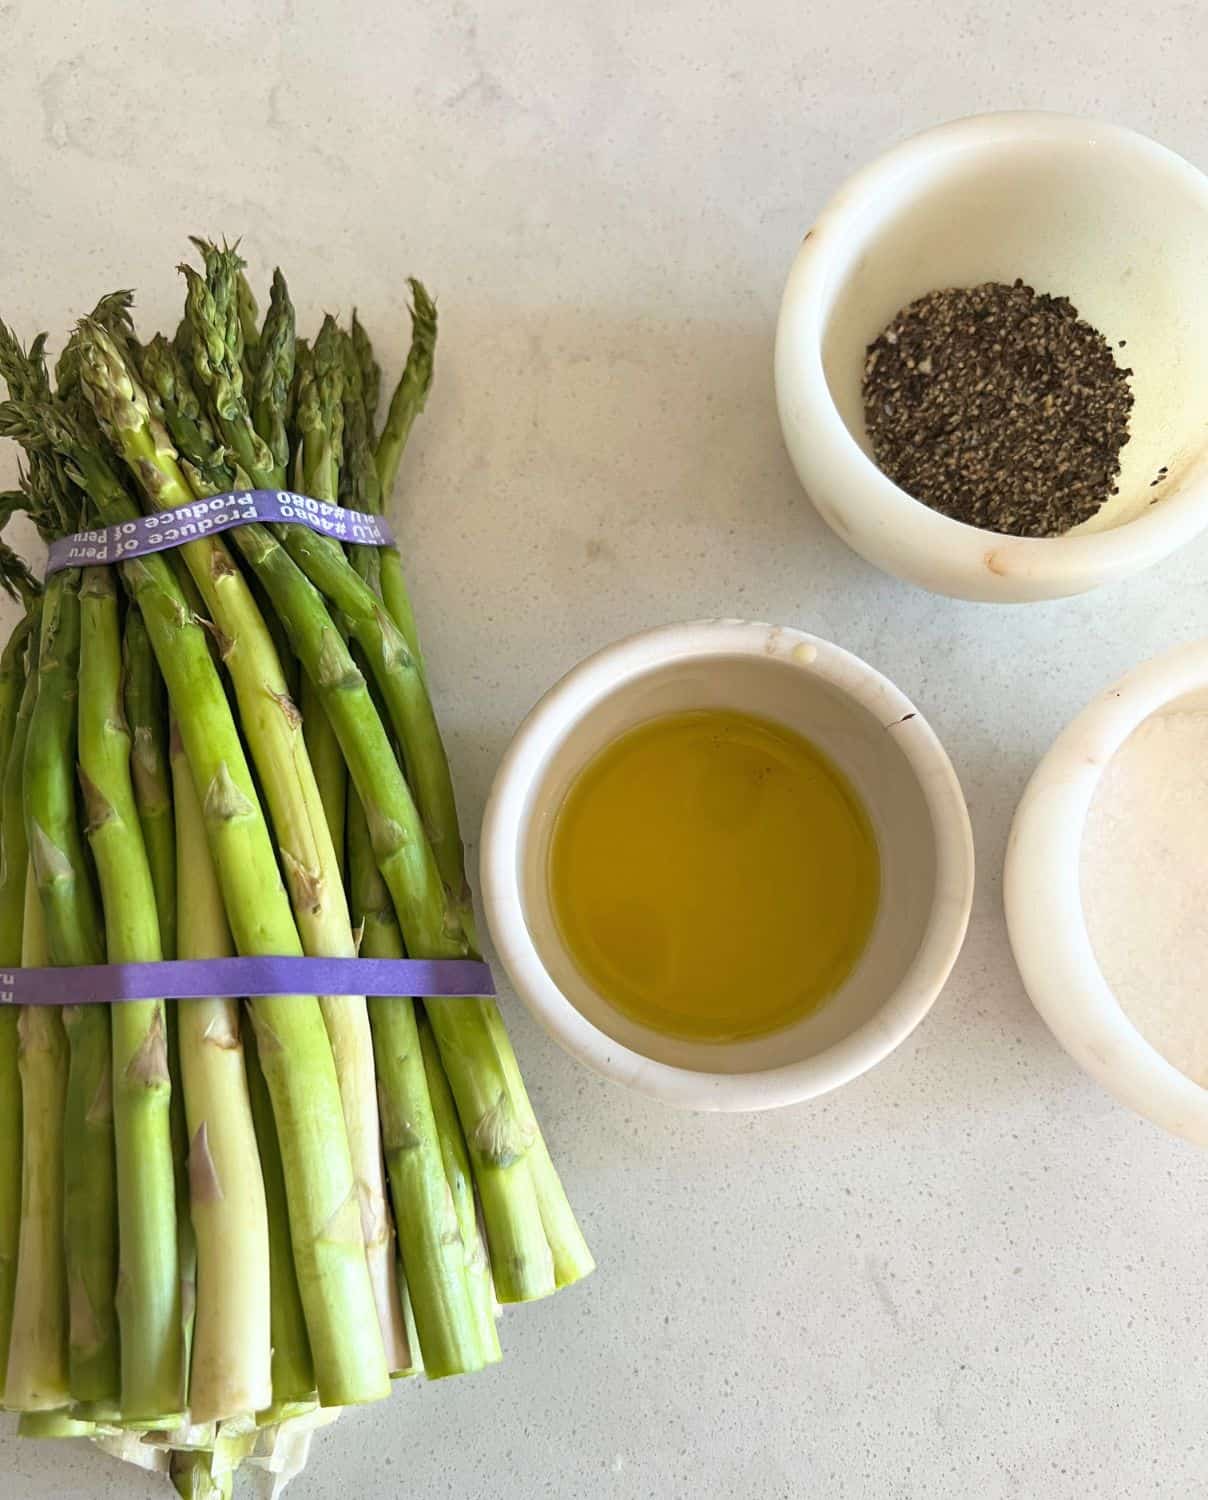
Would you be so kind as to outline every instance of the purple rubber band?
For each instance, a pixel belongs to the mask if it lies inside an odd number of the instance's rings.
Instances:
[[[168,998],[181,999],[285,995],[462,996],[493,996],[496,992],[489,966],[476,960],[444,960],[252,956],[126,964],[0,970],[0,1004],[55,1006]]]
[[[394,545],[392,529],[383,517],[351,510],[288,491],[266,490],[231,491],[102,529],[74,534],[51,543],[46,568],[47,576],[66,568],[113,564],[139,556],[167,550],[198,539],[256,521],[297,523],[347,544],[383,547]]]

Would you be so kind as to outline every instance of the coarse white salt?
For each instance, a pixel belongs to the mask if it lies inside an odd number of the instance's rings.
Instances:
[[[1188,710],[1152,715],[1126,740],[1107,767],[1089,811],[1081,857],[1081,896],[1091,942],[1104,976],[1132,1023],[1172,1065],[1208,1088],[1208,711]]]

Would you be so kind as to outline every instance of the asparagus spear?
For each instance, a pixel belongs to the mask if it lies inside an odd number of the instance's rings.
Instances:
[[[375,455],[376,487],[366,488],[370,511],[382,514],[394,486],[405,444],[415,419],[424,408],[433,375],[436,322],[436,306],[420,282],[412,280],[412,338],[407,360],[391,401],[390,416]],[[381,562],[381,592],[388,611],[402,633],[422,674],[425,669],[415,617],[397,546],[383,550]],[[376,406],[369,408],[370,387],[366,383],[366,410],[369,437],[372,441],[372,416]]]
[[[294,308],[282,272],[277,268],[273,273],[269,306],[261,336],[261,358],[252,390],[251,409],[255,427],[268,446],[275,464],[283,471],[289,470],[290,446],[288,425],[290,396],[294,380],[297,348]]]
[[[350,508],[370,513],[380,512],[380,489],[373,453],[363,368],[356,341],[350,336],[344,343],[344,474],[348,477],[343,502]],[[364,545],[349,545],[348,555],[355,569],[374,594],[381,598],[381,548]],[[367,346],[367,337],[361,329],[361,339]]]
[[[26,680],[26,659],[32,622],[28,613],[18,621],[0,655],[0,765],[5,765],[11,748]]]
[[[117,1276],[117,1191],[112,1108],[111,1050],[108,1013],[100,1006],[69,1006],[62,1015],[70,1052],[65,1128],[65,1233],[71,1317],[71,1392],[77,1402],[112,1402],[119,1394],[119,1345],[114,1299]],[[79,572],[70,570],[53,575],[46,588],[41,628],[40,685],[30,725],[24,768],[26,824],[31,863],[43,910],[51,963],[62,965],[91,964],[105,961],[102,930],[76,815],[75,788],[77,682],[80,647]]]
[[[299,387],[295,421],[301,436],[296,456],[297,472],[296,487],[303,493],[332,504],[337,501],[341,453],[343,361],[335,356],[340,341],[333,319],[325,318],[312,352],[305,356],[299,367]],[[345,846],[345,809],[347,794],[347,774],[339,743],[313,680],[303,675],[301,705],[308,749],[315,765],[327,818],[335,846],[343,857]],[[279,392],[276,400],[266,399],[261,404],[261,418],[272,429],[280,423]],[[268,444],[275,465],[281,448]],[[289,293],[283,291],[282,313]]]
[[[167,750],[167,707],[163,686],[140,611],[129,609],[124,624],[123,663],[126,718],[131,732],[131,770],[135,800],[154,891],[161,947],[165,958],[175,957],[177,915],[175,842]]]
[[[255,1028],[248,1023],[242,1030],[250,1101],[265,1192],[271,1293],[271,1406],[275,1410],[312,1400],[317,1385],[292,1245],[284,1163],[269,1090],[258,1056]],[[259,1412],[269,1409],[267,1400],[254,1409]]]
[[[470,1161],[456,1106],[430,1022],[423,1007],[417,1007],[416,1019],[423,1063],[446,1176],[459,1226],[466,1266],[466,1275],[481,1347],[488,1363],[497,1362],[501,1357],[496,1318],[495,1292],[490,1263],[479,1223]]]
[[[5,1379],[15,1295],[21,1207],[22,1103],[20,1075],[19,1011],[8,1005],[0,1009],[0,1405],[4,1405]],[[5,757],[0,825],[0,966],[19,966],[22,960],[22,930],[28,857],[23,810],[23,763],[29,723],[37,688],[37,665],[31,650],[31,660]],[[26,620],[25,639],[36,638],[39,605]],[[5,673],[19,671],[6,649],[0,668]]]
[[[110,1007],[113,1067],[113,1120],[116,1151],[121,1272],[116,1295],[121,1338],[121,1407],[124,1420],[170,1426],[182,1419],[186,1403],[186,1368],[182,1326],[175,1173],[171,1133],[166,1014],[162,999],[123,1003]],[[86,568],[80,592],[81,625],[79,751],[87,830],[100,882],[110,963],[158,962],[163,957],[152,874],[138,818],[131,775],[131,738],[121,698],[121,635],[114,577],[108,568]]]
[[[188,1124],[190,1201],[198,1255],[197,1305],[190,1382],[190,1413],[194,1422],[212,1422],[269,1407],[273,1394],[271,1375],[269,1237],[264,1185],[254,1129],[240,1033],[240,1004],[235,998],[178,1001],[181,1071]],[[206,843],[205,821],[179,734],[173,733],[171,758],[180,880],[180,953],[183,958],[224,957],[233,951],[220,888]],[[291,1260],[292,1305],[301,1313]],[[314,1387],[309,1368],[304,1378],[304,1396]]]
[[[168,760],[166,696],[140,611],[130,608],[125,619],[123,641],[123,666],[126,716],[131,738],[130,767],[135,803],[154,890],[162,954],[166,960],[177,957],[177,903],[176,844]],[[196,1243],[189,1203],[187,1162],[188,1138],[181,1075],[177,1005],[165,1003],[168,1067],[170,1082],[169,1111],[175,1185],[178,1272],[180,1284],[180,1311],[185,1369],[189,1369],[196,1298]]]
[[[355,308],[352,313],[350,338],[355,361],[358,366],[368,441],[372,444],[375,440],[377,413],[380,401],[381,379],[381,370],[376,360],[368,335]]]
[[[300,702],[305,742],[314,772],[332,841],[341,863],[345,842],[345,807],[347,772],[338,741],[327,717],[321,698],[309,678],[302,676]]]
[[[255,296],[247,279],[244,269],[240,268],[236,288],[237,304],[243,339],[243,372],[246,379],[253,380],[259,364],[260,352],[259,310]]]
[[[322,1015],[312,996],[258,998],[251,1006],[281,1147],[294,1254],[321,1399],[334,1406],[381,1398],[389,1384],[375,1322],[337,1079]],[[238,950],[243,953],[295,955],[302,950],[277,871],[275,854],[233,717],[211,657],[205,632],[194,617],[169,565],[158,554],[122,563],[122,575],[143,616],[171,702],[188,706],[181,720],[182,739],[206,815],[207,833]],[[64,412],[12,402],[0,408],[0,431],[32,444],[52,442],[73,464],[103,525],[130,521],[138,512],[108,462]]]
[[[426,1372],[433,1378],[477,1370],[487,1361],[475,1322],[466,1276],[465,1249],[445,1173],[416,1027],[414,1002],[409,999],[378,997],[369,1001],[379,1082],[383,1139],[399,1230],[400,1248]],[[368,957],[402,958],[405,952],[390,898],[376,865],[363,810],[353,792],[349,804],[349,859],[354,912],[362,931],[362,953]]]
[[[435,305],[420,281],[413,278],[409,281],[413,299],[411,312],[413,331],[411,348],[401,377],[392,396],[386,420],[377,444],[376,459],[382,497],[388,497],[393,490],[404,449],[412,426],[426,403],[432,380],[437,320]]]
[[[26,1007],[20,1012],[19,1029],[22,1100],[22,1167],[21,1214],[16,1293],[6,1375],[5,1406],[14,1411],[47,1411],[65,1406],[69,1400],[67,1284],[64,1239],[64,1126],[68,1068],[67,1045],[61,1018],[54,1007]],[[32,869],[27,871],[22,954],[23,966],[44,966],[48,957],[42,910]]]

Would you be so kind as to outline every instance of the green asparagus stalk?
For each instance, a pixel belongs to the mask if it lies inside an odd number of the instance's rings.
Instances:
[[[308,677],[302,676],[300,702],[305,740],[334,847],[341,862],[345,845],[345,810],[347,771],[337,738],[327,717],[318,691]]]
[[[124,1420],[170,1426],[181,1420],[186,1406],[186,1369],[182,1325],[175,1172],[170,1123],[170,1082],[164,1001],[131,1001],[110,1007],[113,1065],[113,1106],[121,1261],[117,1300],[121,1339],[121,1406]],[[88,568],[80,590],[81,616],[79,754],[88,835],[100,882],[110,963],[159,962],[162,957],[154,884],[138,818],[131,774],[131,738],[122,703],[121,637],[115,579],[107,568]]]
[[[455,1102],[445,1072],[440,1053],[428,1016],[421,1006],[416,1011],[417,1029],[430,1099],[439,1140],[445,1174],[453,1202],[465,1256],[466,1275],[481,1347],[489,1364],[502,1358],[497,1329],[495,1293],[490,1263],[479,1222],[474,1193],[471,1165]]]
[[[227,646],[224,655],[239,697],[241,717],[267,796],[306,952],[329,956],[354,956],[356,950],[335,848],[293,703],[269,636],[247,584],[220,539],[211,537],[180,548]],[[389,1240],[384,1171],[381,1158],[371,1040],[364,996],[321,997],[338,1077],[357,1190],[355,1204],[362,1224],[363,1256],[378,1311],[389,1368],[406,1369],[409,1362]],[[96,411],[154,507],[166,510],[192,499],[200,485],[195,471],[191,491],[166,431],[154,419],[143,391],[116,348],[98,329],[84,332],[82,377]],[[232,390],[238,389],[238,361],[232,366]],[[209,358],[203,346],[194,347],[200,363]],[[282,765],[289,765],[293,775],[282,776]]]
[[[294,1254],[321,1399],[334,1406],[381,1398],[389,1384],[376,1328],[338,1083],[321,1011],[312,997],[260,997],[251,1006],[280,1142]],[[158,554],[122,563],[123,578],[142,613],[171,702],[189,706],[180,730],[206,816],[207,833],[237,947],[244,954],[299,954],[302,948],[279,878],[274,850],[232,714],[209,652],[208,643],[167,563]],[[105,459],[60,413],[11,402],[0,410],[0,432],[33,443],[53,442],[71,459],[102,525],[129,521],[138,512]]]
[[[380,512],[380,487],[372,448],[371,427],[367,407],[364,370],[356,339],[350,336],[344,343],[344,459],[342,474],[346,479],[343,502],[350,508],[370,513]],[[348,556],[359,575],[377,597],[381,597],[381,548],[364,545],[349,545]],[[361,329],[360,342],[368,349],[367,337]]]
[[[269,306],[261,337],[261,358],[252,390],[251,411],[255,428],[267,444],[276,466],[283,472],[288,471],[290,460],[290,443],[288,427],[290,395],[294,380],[297,348],[294,308],[282,273],[278,268],[273,274]]]
[[[123,661],[126,717],[131,737],[130,763],[135,803],[154,889],[163,958],[177,958],[177,860],[167,740],[167,705],[163,685],[139,610],[127,610],[123,640]],[[169,1109],[175,1183],[177,1254],[180,1288],[180,1310],[185,1370],[191,1367],[191,1344],[196,1303],[197,1250],[192,1218],[189,1212],[188,1137],[181,1073],[177,1005],[165,1003],[165,1013],[170,1090]]]
[[[369,1001],[378,1076],[383,1138],[399,1232],[401,1253],[426,1372],[433,1378],[474,1371],[485,1363],[466,1280],[465,1249],[447,1182],[416,1027],[414,1002],[406,998],[376,997]],[[362,954],[375,958],[403,958],[405,951],[388,892],[377,868],[363,809],[353,793],[349,805],[349,861],[354,914],[362,930]]]
[[[243,341],[243,374],[248,381],[254,380],[260,357],[259,346],[260,342],[259,311],[256,299],[242,267],[237,277],[236,296]]]
[[[62,1016],[70,1053],[65,1125],[65,1235],[70,1306],[70,1391],[77,1402],[108,1403],[119,1394],[119,1345],[115,1304],[118,1219],[109,1017],[103,1006],[66,1006]],[[80,626],[79,572],[70,570],[53,575],[46,588],[41,627],[40,684],[29,731],[24,768],[26,824],[31,863],[40,896],[51,962],[58,965],[94,964],[105,961],[102,928],[77,819],[75,777]]]
[[[24,815],[24,761],[30,725],[38,690],[38,664],[41,606],[37,605],[28,618],[29,628],[27,638],[28,668],[23,682],[18,711],[4,761],[3,780],[0,784],[0,964],[16,966],[21,962],[21,945],[28,852]]]
[[[334,504],[337,498],[341,448],[343,363],[334,356],[340,342],[333,319],[325,318],[312,354],[303,361],[296,421],[302,435],[297,454],[297,488],[303,493]],[[344,855],[347,773],[338,741],[314,683],[304,675],[302,690],[302,708],[308,748],[316,765],[327,818],[337,850]],[[280,425],[280,397],[282,386],[260,405],[261,419],[271,429]],[[280,444],[267,443],[276,468],[284,468],[277,461],[282,449]],[[283,309],[289,293],[282,291]],[[335,421],[335,411],[341,412],[338,425]]]
[[[176,1214],[176,1245],[179,1294],[178,1304],[186,1390],[191,1408],[191,1377],[197,1297],[198,1263],[197,1238],[192,1214],[189,1169],[189,1137],[185,1104],[181,1054],[179,1003],[165,1001],[168,1073],[170,1085],[169,1100],[169,1127],[172,1157]],[[194,1421],[190,1411],[172,1434],[173,1446],[179,1446],[181,1432],[191,1428]]]
[[[411,427],[425,405],[433,376],[436,329],[436,306],[420,282],[412,280],[412,340],[407,360],[391,401],[389,418],[379,442],[375,462],[377,477],[376,492],[369,490],[370,510],[382,514],[392,492]],[[415,615],[397,547],[384,549],[381,560],[381,592],[388,611],[401,631],[422,674],[425,670]],[[369,387],[366,383],[366,410],[372,439],[373,410],[368,405]]]
[[[23,808],[23,765],[30,718],[37,691],[36,647],[40,605],[26,618],[24,638],[30,650],[29,666],[5,759],[0,808],[0,966],[20,966],[28,857]],[[0,1007],[0,1407],[5,1403],[5,1378],[16,1286],[21,1207],[22,1107],[20,1072],[19,1011],[11,1006]],[[0,662],[0,670],[20,670],[6,652]]]
[[[178,1001],[181,1072],[188,1126],[190,1202],[198,1256],[197,1302],[190,1384],[190,1410],[193,1421],[212,1422],[267,1408],[272,1400],[270,1316],[271,1293],[268,1218],[240,1033],[240,1004],[233,998]],[[181,896],[179,929],[182,958],[225,957],[233,951],[220,888],[206,842],[205,820],[178,732],[173,734],[171,755]],[[306,1339],[285,1225],[291,1309],[295,1309],[300,1342]],[[293,1398],[309,1395],[314,1385],[307,1352],[305,1371]],[[285,1198],[278,1157],[277,1169],[282,1211]]]
[[[512,1105],[521,1126],[532,1142],[529,1158],[529,1168],[534,1182],[543,1225],[553,1256],[556,1282],[559,1288],[569,1286],[591,1274],[595,1267],[595,1261],[575,1216],[542,1134],[509,1037],[497,1004],[492,1001],[487,1008],[487,1023],[496,1045]],[[429,1008],[440,1006],[441,1001],[429,1002]]]
[[[358,367],[362,403],[366,421],[367,438],[371,444],[375,442],[377,413],[380,402],[381,380],[381,370],[375,357],[370,339],[354,308],[351,320],[350,340],[355,361]]]
[[[18,621],[0,655],[0,765],[6,765],[15,733],[19,709],[26,682],[26,659],[32,622],[31,615],[25,615]]]
[[[34,1413],[64,1407],[70,1399],[68,1364],[68,1300],[64,1237],[64,1128],[68,1067],[67,1045],[61,1018],[54,1007],[25,1007],[20,1013],[19,1030],[22,1101],[22,1144],[21,1214],[16,1293],[6,1372],[5,1403],[7,1409]],[[21,962],[28,967],[46,965],[48,954],[41,904],[32,867],[27,873]]]
[[[334,503],[338,492],[343,420],[342,403],[343,365],[339,331],[333,319],[326,317],[305,366],[305,380],[296,419],[302,432],[297,457],[300,490],[318,499]],[[340,743],[314,680],[304,673],[302,691],[304,723],[333,838],[340,855],[345,856],[348,775]],[[365,1205],[367,1246],[373,1243],[378,1261],[378,1285],[390,1299],[388,1308],[379,1307],[385,1325],[387,1316],[400,1351],[393,1373],[406,1373],[413,1367],[397,1275],[389,1275],[395,1259],[394,1232],[383,1182],[381,1198]],[[282,279],[280,293],[280,313],[283,320],[292,320],[292,305]],[[262,404],[263,417],[271,434],[275,418],[268,401]],[[380,1156],[381,1121],[375,1118],[373,1149]],[[284,384],[280,379],[272,396],[278,410]]]
[[[132,739],[130,764],[139,822],[154,889],[161,947],[165,958],[175,958],[177,913],[175,840],[167,750],[167,705],[162,683],[140,611],[132,609],[127,612],[124,629],[123,656],[125,711]]]
[[[285,1174],[269,1090],[257,1053],[254,1027],[249,1024],[242,1029],[249,1094],[265,1195],[271,1299],[271,1406],[276,1409],[312,1400],[316,1386],[312,1356],[295,1265],[288,1212]],[[270,1402],[264,1400],[253,1409],[258,1412],[268,1410]]]
[[[419,280],[413,278],[409,282],[413,299],[411,312],[413,332],[411,348],[400,380],[393,393],[385,422],[377,444],[376,459],[382,497],[392,494],[406,443],[415,420],[423,411],[432,382],[437,323],[436,306]]]

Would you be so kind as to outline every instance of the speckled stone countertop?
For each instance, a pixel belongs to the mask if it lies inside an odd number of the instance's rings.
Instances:
[[[1090,9],[1019,0],[874,0],[802,5],[410,3],[261,0],[224,8],[0,0],[0,180],[5,224],[0,313],[24,335],[64,324],[114,285],[135,285],[146,324],[175,324],[186,234],[241,235],[256,274],[283,262],[304,323],[355,300],[393,369],[405,345],[404,275],[420,273],[440,295],[443,322],[436,389],[409,454],[399,523],[469,829],[513,726],[542,690],[580,656],[627,631],[673,619],[738,614],[805,627],[864,655],[917,701],[949,748],[971,804],[981,871],[969,940],[949,987],[913,1040],[871,1074],[819,1103],[757,1118],[688,1117],[626,1095],[572,1064],[507,996],[506,1010],[545,1128],[602,1268],[584,1287],[505,1318],[506,1364],[479,1379],[398,1390],[389,1406],[348,1414],[318,1439],[296,1500],[395,1495],[458,1500],[840,1497],[1119,1500],[1200,1492],[1208,1463],[1208,1358],[1203,1319],[1208,1163],[1117,1107],[1061,1053],[1026,1001],[1010,959],[999,898],[1008,821],[1031,768],[1060,726],[1102,686],[1154,651],[1208,632],[1208,538],[1145,577],[1071,602],[1000,609],[944,601],[877,575],[827,532],[803,498],[781,445],[771,393],[771,340],[781,282],[811,214],[850,169],[908,130],[981,108],[1038,105],[1100,113],[1208,162],[1203,86],[1208,40],[1196,6],[1117,0]],[[87,1448],[18,1442],[0,1435],[0,1494],[13,1500],[150,1500],[161,1488]]]

